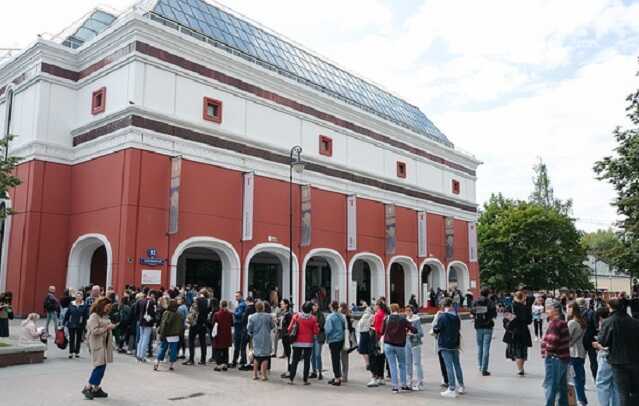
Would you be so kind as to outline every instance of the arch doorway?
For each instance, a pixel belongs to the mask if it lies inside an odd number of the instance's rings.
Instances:
[[[312,249],[306,256],[304,260],[304,273],[303,278],[304,296],[306,300],[317,300],[322,310],[327,310],[331,301],[346,301],[345,276],[345,262],[339,252],[331,249]]]
[[[256,299],[269,300],[273,291],[282,293],[281,292],[283,284],[283,267],[279,258],[273,254],[265,252],[254,255],[249,265],[249,270],[247,283],[248,285],[249,295]]]
[[[449,264],[448,269],[448,283],[449,289],[457,289],[462,292],[462,294],[466,292],[470,287],[469,278],[469,272],[467,266],[463,262],[459,261],[454,261]]]
[[[188,284],[212,287],[219,298],[225,300],[232,300],[236,291],[240,289],[240,260],[233,246],[229,242],[206,236],[192,237],[182,242],[177,246],[171,259],[170,270],[171,268],[170,281],[171,286],[181,286]]]
[[[407,256],[398,256],[392,258],[388,270],[388,282],[390,303],[396,303],[404,307],[408,302],[411,296],[414,295],[419,303],[419,291],[418,287],[419,281],[419,277],[416,264],[413,259]]]
[[[439,289],[446,290],[446,277],[443,265],[437,259],[428,259],[423,262],[420,275],[421,298],[425,303],[427,300],[431,300],[430,306],[437,306],[434,299],[436,293]]]
[[[105,288],[112,287],[112,253],[110,244],[106,237],[99,234],[88,234],[78,238],[71,248],[67,272],[67,287],[79,289],[91,285],[98,285]]]
[[[380,257],[372,253],[358,253],[351,258],[349,266],[350,281],[349,288],[349,302],[355,302],[358,306],[362,300],[371,306],[378,297],[385,296],[385,280],[384,263]]]
[[[222,283],[223,279],[222,272],[222,261],[218,253],[209,248],[199,247],[185,249],[178,259],[177,267],[176,286],[184,286],[188,285],[202,287],[208,287],[212,288],[216,297],[220,297],[222,290]]]

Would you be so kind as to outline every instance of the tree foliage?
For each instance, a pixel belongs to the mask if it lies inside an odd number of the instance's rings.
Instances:
[[[534,289],[555,289],[566,286],[573,288],[588,289],[592,287],[587,269],[584,264],[586,253],[581,243],[581,235],[575,227],[573,219],[555,209],[534,202],[518,201],[505,198],[501,194],[492,196],[486,204],[478,222],[479,256],[482,283],[503,291],[511,291],[522,283]]]
[[[0,199],[9,200],[9,193],[10,189],[16,187],[22,182],[14,175],[16,166],[20,159],[21,158],[8,156],[4,151],[6,151],[9,143],[13,137],[9,136],[0,139]],[[0,210],[0,221],[12,213],[8,207],[4,206]]]
[[[582,238],[582,243],[587,253],[598,259],[610,264],[614,262],[623,246],[623,245],[616,232],[611,229],[605,230],[598,230],[594,232],[584,234]]]
[[[573,203],[571,199],[564,201],[554,197],[554,189],[552,186],[548,169],[546,165],[540,157],[537,163],[534,167],[533,186],[533,191],[529,198],[530,202],[536,203],[547,208],[552,208],[563,214],[569,215],[572,209]]]
[[[619,223],[620,231],[619,236],[623,246],[613,260],[613,265],[634,275],[639,277],[639,89],[627,97],[628,104],[627,115],[633,127],[625,129],[619,126],[613,132],[617,145],[613,154],[595,163],[594,170],[600,180],[606,181],[613,185],[617,195],[613,203],[622,219]]]

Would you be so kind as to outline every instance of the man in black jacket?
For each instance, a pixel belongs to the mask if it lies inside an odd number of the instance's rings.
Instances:
[[[471,311],[474,320],[474,324],[476,331],[476,339],[478,350],[478,363],[480,371],[483,376],[489,376],[490,372],[488,371],[490,348],[493,334],[494,320],[497,317],[496,304],[489,299],[490,290],[485,288],[480,291],[480,296],[473,304]]]
[[[612,315],[603,321],[599,337],[599,344],[609,349],[608,362],[611,366],[615,382],[619,391],[621,406],[635,406],[639,404],[639,321],[629,316],[626,307],[620,299],[611,299],[607,304]]]
[[[583,339],[583,344],[589,359],[591,372],[594,380],[596,381],[596,377],[598,368],[597,356],[597,352],[592,344],[595,340],[597,333],[599,323],[594,310],[588,307],[585,298],[580,298],[576,300],[577,305],[582,309],[582,314],[583,318],[586,322],[586,330]]]
[[[150,291],[144,300],[140,300],[137,304],[137,308],[139,331],[139,340],[137,345],[136,358],[142,362],[146,362],[146,354],[151,341],[151,337],[156,319],[156,305],[154,292]]]
[[[208,292],[205,288],[201,288],[198,295],[192,306],[196,308],[191,310],[197,312],[195,318],[194,316],[189,327],[188,339],[189,347],[189,360],[183,363],[183,365],[193,365],[195,357],[195,339],[198,338],[201,353],[199,364],[204,366],[206,363],[207,348],[206,339],[207,334],[210,310],[208,296]]]

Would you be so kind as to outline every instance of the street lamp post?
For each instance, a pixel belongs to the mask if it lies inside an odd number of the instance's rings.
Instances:
[[[301,159],[302,147],[298,145],[291,147],[290,154],[290,158],[289,167],[290,171],[289,182],[289,299],[291,302],[291,307],[293,304],[293,173],[294,171],[299,174],[304,170],[305,163]]]

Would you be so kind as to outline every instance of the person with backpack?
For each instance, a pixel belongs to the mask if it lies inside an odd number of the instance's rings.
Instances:
[[[209,321],[209,313],[208,300],[206,296],[208,293],[205,289],[201,289],[197,297],[191,307],[191,312],[188,317],[189,332],[188,336],[189,350],[189,359],[182,365],[194,365],[195,353],[195,339],[198,338],[201,353],[199,365],[206,365],[207,345],[206,339],[207,331],[207,325]]]
[[[45,298],[43,307],[45,312],[47,316],[45,327],[45,331],[49,334],[49,325],[53,322],[54,330],[57,329],[59,320],[58,319],[59,314],[60,310],[60,303],[58,299],[55,294],[56,290],[56,286],[49,286],[47,295]]]
[[[84,294],[79,290],[75,295],[75,300],[69,304],[64,318],[63,325],[67,328],[69,335],[69,359],[74,357],[79,359],[80,355],[81,344],[85,329],[85,325],[89,316],[89,309],[84,302]]]
[[[476,342],[478,350],[478,365],[482,376],[489,376],[490,372],[488,370],[491,344],[492,340],[494,324],[494,320],[497,316],[496,307],[494,303],[489,298],[490,290],[485,288],[480,291],[480,296],[473,304],[471,311],[472,316],[474,319],[474,325],[476,333]]]
[[[441,302],[444,309],[437,317],[437,322],[433,328],[433,332],[438,335],[438,349],[441,354],[445,364],[448,376],[448,387],[446,391],[440,393],[443,398],[456,398],[458,394],[465,394],[463,374],[459,357],[461,338],[460,332],[461,326],[461,322],[459,317],[453,306],[453,302],[450,298],[446,298]]]

